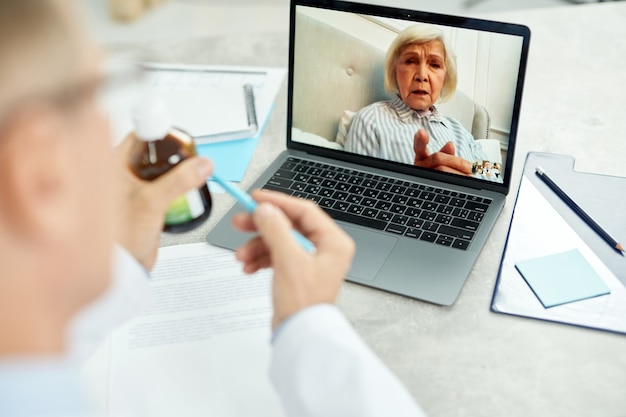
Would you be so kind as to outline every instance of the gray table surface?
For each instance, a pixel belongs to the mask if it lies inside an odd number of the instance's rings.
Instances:
[[[504,414],[511,416],[626,416],[626,336],[492,313],[489,307],[525,155],[529,151],[544,151],[576,156],[578,170],[626,176],[626,100],[623,95],[626,82],[626,3],[607,4],[503,13],[486,17],[526,24],[532,29],[532,36],[511,192],[506,205],[457,302],[451,307],[441,307],[349,283],[343,285],[338,305],[367,343],[398,376],[430,416],[490,416]],[[201,64],[265,65],[287,67],[288,37],[286,33],[263,33],[142,45],[142,49],[161,61]],[[276,99],[276,104],[242,184],[247,187],[286,145],[286,79]],[[184,235],[163,235],[162,246],[203,241],[207,233],[234,203],[228,195],[216,194],[213,214],[203,227]]]

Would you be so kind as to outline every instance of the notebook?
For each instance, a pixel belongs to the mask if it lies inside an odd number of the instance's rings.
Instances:
[[[263,83],[267,75],[266,71],[260,68],[242,69],[238,67],[224,67],[171,64],[140,63],[141,77],[122,90],[103,99],[103,103],[108,111],[111,121],[111,125],[115,138],[122,138],[135,128],[131,117],[133,108],[139,97],[149,90],[165,100],[174,126],[181,128],[193,136],[198,145],[256,137],[258,129],[257,114],[254,89],[263,93]],[[128,71],[128,62],[121,59],[111,61],[112,67],[121,66],[122,70]],[[136,70],[135,63],[131,70]]]
[[[183,127],[194,139],[197,144],[241,139],[254,137],[257,129],[257,122],[254,101],[253,89],[251,85],[235,85],[226,85],[204,86],[188,90],[168,91],[159,92],[168,104],[174,125]]]
[[[179,126],[194,137],[197,144],[227,141],[255,137],[257,130],[257,121],[253,86],[249,84],[242,84],[237,78],[241,79],[241,74],[233,72],[231,77],[216,78],[215,71],[199,69],[184,65],[144,64],[143,68],[145,73],[146,81],[167,103],[174,125]]]
[[[530,29],[519,25],[343,1],[292,0],[290,12],[290,52],[286,150],[280,154],[251,187],[275,190],[317,202],[356,242],[357,252],[347,277],[349,281],[442,305],[454,304],[503,206],[510,184],[523,84],[530,37]],[[231,228],[231,217],[243,209],[235,205],[207,236],[209,244],[235,249],[250,237]],[[391,58],[386,72],[386,51],[390,48],[399,52]],[[410,39],[433,39],[433,33],[438,41],[416,44]],[[422,132],[415,137],[420,127],[430,133],[425,140]],[[395,37],[410,41],[393,44]],[[390,88],[384,89],[386,77]]]

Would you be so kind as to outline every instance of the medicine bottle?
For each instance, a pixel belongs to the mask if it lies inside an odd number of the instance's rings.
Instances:
[[[181,129],[172,126],[170,115],[165,103],[156,96],[145,96],[134,109],[133,116],[136,131],[132,133],[135,139],[131,149],[129,165],[131,170],[141,179],[151,181],[166,173],[176,165],[182,161],[197,154],[193,138]],[[171,233],[182,233],[190,230],[202,224],[209,216],[212,205],[211,195],[206,184],[198,189],[190,191],[174,200],[167,211],[163,231]]]

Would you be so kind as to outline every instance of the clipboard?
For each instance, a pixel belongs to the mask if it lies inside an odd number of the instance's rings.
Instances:
[[[595,220],[618,239],[624,241],[626,228],[626,178],[578,172],[574,170],[574,158],[563,155],[531,152],[527,156],[492,299],[491,310],[495,312],[626,334],[626,259],[607,244],[552,191],[535,174],[535,168],[541,165],[555,182]],[[578,249],[611,290],[610,295],[574,302],[545,309],[514,266],[516,261],[559,252],[573,248]]]

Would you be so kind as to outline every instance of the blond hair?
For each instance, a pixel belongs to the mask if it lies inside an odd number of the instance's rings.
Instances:
[[[444,101],[451,97],[455,92],[457,84],[457,73],[456,58],[446,41],[442,30],[435,26],[423,24],[415,24],[405,29],[398,34],[391,44],[387,52],[385,63],[385,90],[396,93],[399,91],[396,76],[396,67],[398,59],[406,47],[410,45],[421,44],[427,43],[433,41],[439,41],[443,46],[445,57],[446,74],[441,93],[441,100]]]

